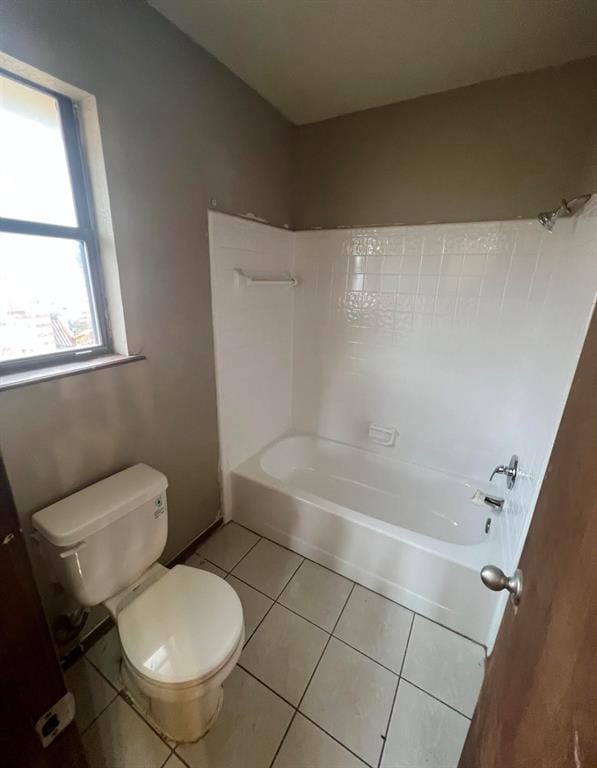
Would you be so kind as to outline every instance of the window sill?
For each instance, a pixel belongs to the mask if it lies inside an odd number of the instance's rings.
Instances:
[[[5,374],[0,374],[0,391],[27,386],[37,383],[81,374],[103,369],[127,364],[146,359],[144,355],[131,355],[127,356],[115,354],[110,354],[88,360],[74,362]]]

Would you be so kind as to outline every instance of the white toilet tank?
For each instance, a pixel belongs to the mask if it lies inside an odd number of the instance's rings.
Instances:
[[[38,534],[44,556],[49,562],[56,578],[83,607],[97,605],[132,583],[159,558],[166,544],[167,532],[167,503],[166,499],[167,479],[162,473],[144,464],[137,464],[90,486],[35,513],[31,521]]]

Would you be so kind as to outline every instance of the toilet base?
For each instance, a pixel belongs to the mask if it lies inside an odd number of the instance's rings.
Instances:
[[[180,742],[193,742],[198,740],[209,731],[219,715],[223,704],[223,689],[221,685],[206,691],[203,696],[185,701],[168,701],[151,698],[143,693],[123,661],[121,672],[125,688],[135,704],[165,738]]]
[[[163,736],[178,742],[193,742],[198,740],[210,730],[222,709],[224,694],[222,684],[232,671],[238,660],[244,643],[244,630],[235,650],[226,663],[210,678],[197,685],[182,689],[163,689],[138,676],[123,651],[121,665],[121,675],[125,688],[135,704]]]

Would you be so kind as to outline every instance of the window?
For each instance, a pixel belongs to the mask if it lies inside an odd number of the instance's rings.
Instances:
[[[0,70],[0,373],[81,360],[111,351],[104,310],[96,240],[85,182],[85,172],[74,105],[70,99]]]

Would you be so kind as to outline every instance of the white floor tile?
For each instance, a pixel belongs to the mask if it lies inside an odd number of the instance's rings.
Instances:
[[[125,701],[118,696],[90,727],[82,737],[83,745],[91,768],[161,768],[169,754],[169,748]]]
[[[234,523],[230,522],[219,529],[198,547],[197,553],[201,558],[205,558],[226,571],[230,571],[255,544],[259,539],[258,535]]]
[[[386,744],[381,764],[382,768],[456,768],[469,726],[468,719],[411,685],[406,680],[401,680],[399,687]]]
[[[415,619],[409,643],[402,675],[406,679],[468,716],[472,717],[483,679],[485,654],[483,647],[437,624],[417,615]]]
[[[321,656],[329,635],[317,627],[276,603],[242,652],[240,664],[292,704],[297,705]]]
[[[272,768],[366,768],[365,764],[315,725],[298,713],[287,735]]]
[[[193,768],[267,768],[274,756],[292,716],[293,708],[240,668],[236,667],[224,684],[224,702],[222,711],[210,732],[197,743],[179,745],[176,752]]]
[[[83,732],[117,695],[117,691],[105,681],[95,668],[84,659],[80,659],[64,674],[68,690],[72,692],[75,698],[76,722],[80,732]]]
[[[243,608],[245,627],[245,637],[248,641],[251,636],[273,603],[272,600],[233,576],[229,575],[227,580],[237,593],[241,601]]]
[[[334,634],[367,655],[399,674],[406,649],[413,616],[412,612],[381,596],[357,585],[354,590],[345,608]]]
[[[295,611],[324,629],[331,632],[345,603],[353,583],[347,579],[324,568],[310,561],[305,560],[279,597],[279,602]]]
[[[227,575],[225,571],[202,557],[196,553],[194,553],[185,561],[185,565],[193,567],[210,572],[223,578]]]
[[[233,575],[253,586],[273,599],[277,598],[297,569],[303,558],[296,554],[263,538],[238,565],[233,571]]]
[[[382,735],[386,730],[398,677],[365,656],[336,639],[332,638],[312,680],[300,708],[305,714],[369,764],[376,765],[383,745]]]
[[[123,689],[123,684],[120,672],[121,654],[121,647],[119,638],[117,628],[113,627],[95,643],[87,653],[86,658],[93,663],[110,682],[115,687],[119,690]]]

